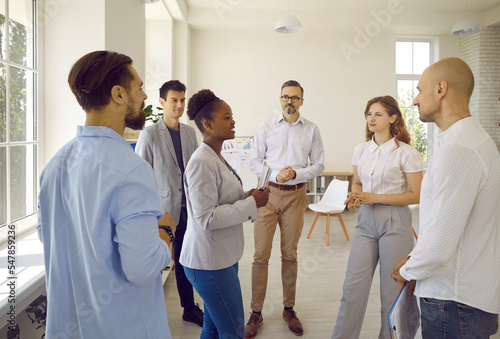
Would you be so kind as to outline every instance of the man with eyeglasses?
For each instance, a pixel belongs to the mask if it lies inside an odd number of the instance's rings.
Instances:
[[[262,123],[258,131],[249,166],[254,174],[260,175],[264,165],[273,169],[269,179],[270,193],[268,204],[259,210],[259,214],[254,226],[254,240],[255,250],[252,268],[252,288],[251,315],[245,327],[245,339],[254,338],[263,322],[262,311],[266,292],[268,276],[268,264],[271,254],[273,238],[278,223],[280,232],[282,267],[283,301],[284,306],[283,317],[292,333],[299,336],[303,334],[303,327],[294,310],[298,267],[297,260],[297,249],[303,226],[304,214],[307,204],[305,182],[322,174],[323,170],[324,151],[319,129],[315,124],[302,117],[299,112],[304,100],[302,86],[296,80],[289,80],[282,85],[280,100],[283,113]]]

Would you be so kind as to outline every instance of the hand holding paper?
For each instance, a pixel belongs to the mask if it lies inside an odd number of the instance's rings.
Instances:
[[[404,257],[406,258],[402,258],[397,264],[393,270],[391,277],[393,280],[397,282],[399,290],[402,291],[400,290],[404,287],[403,286],[407,281],[400,275],[399,271],[402,266],[409,260],[409,257]],[[413,283],[413,288],[411,292],[413,293],[414,285]]]
[[[263,188],[265,189],[254,190],[252,194],[252,197],[255,199],[257,208],[263,207],[268,204],[267,203],[269,198],[269,188],[265,187]]]
[[[258,186],[257,189],[262,191],[263,190],[267,187],[269,179],[269,177],[272,171],[270,167],[266,166],[263,166],[259,180]]]

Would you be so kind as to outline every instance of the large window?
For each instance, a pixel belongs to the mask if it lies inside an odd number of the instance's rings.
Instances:
[[[421,153],[423,162],[427,162],[428,154],[428,125],[423,123],[419,119],[418,109],[412,105],[414,98],[418,92],[416,88],[417,87],[419,78],[422,73],[431,63],[431,41],[396,41],[396,72],[397,84],[398,102],[401,109],[411,136],[412,145]]]
[[[35,12],[35,0],[0,0],[0,227],[24,218],[36,212],[37,185],[38,134],[37,129],[37,60]]]

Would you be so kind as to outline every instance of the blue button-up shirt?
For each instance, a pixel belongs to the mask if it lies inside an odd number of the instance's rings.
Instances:
[[[163,214],[150,165],[135,153],[124,138],[110,128],[93,126],[79,126],[77,137],[70,141],[53,157],[43,172],[40,181],[38,234],[44,245],[48,306],[46,338],[171,338],[167,317],[161,278],[161,272],[171,259],[168,245],[158,237],[157,219]]]

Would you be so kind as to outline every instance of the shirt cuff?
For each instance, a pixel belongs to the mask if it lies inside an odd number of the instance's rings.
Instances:
[[[278,183],[277,178],[278,173],[279,175],[279,171],[273,170],[270,176],[270,179],[269,180],[275,183]]]
[[[407,273],[406,270],[406,264],[402,266],[399,270],[399,272],[401,276],[402,277],[406,280],[408,281],[413,280],[409,278]]]

